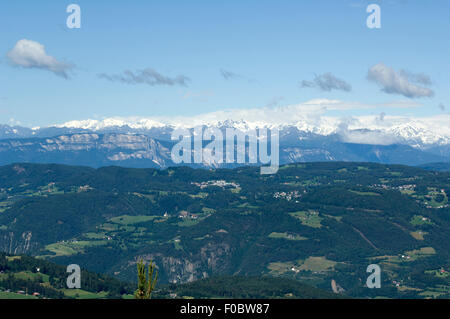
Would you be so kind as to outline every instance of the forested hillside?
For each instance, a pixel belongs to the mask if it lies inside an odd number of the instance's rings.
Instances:
[[[120,298],[133,293],[133,285],[123,283],[109,276],[96,274],[88,271],[82,270],[81,274],[82,282],[82,289],[68,289],[66,282],[67,278],[70,274],[66,272],[67,268],[44,260],[38,259],[28,256],[12,256],[0,253],[0,299],[27,299],[40,298],[61,299],[82,298],[86,299],[109,298]]]
[[[124,281],[135,281],[136,260],[155,260],[159,272],[160,284],[185,283],[205,278],[230,275],[251,276],[267,275],[295,279],[331,292],[332,281],[337,292],[356,297],[447,297],[450,286],[450,211],[448,201],[450,190],[450,173],[430,171],[407,166],[360,163],[329,163],[294,164],[283,166],[276,175],[260,175],[257,167],[213,170],[194,169],[181,167],[164,170],[109,167],[97,169],[55,165],[16,164],[0,167],[0,250],[10,254],[27,254],[41,257],[63,265],[75,263],[91,271],[108,274]],[[382,270],[382,289],[365,288],[367,265],[379,264]]]

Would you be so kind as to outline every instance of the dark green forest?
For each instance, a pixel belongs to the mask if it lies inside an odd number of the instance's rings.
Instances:
[[[202,292],[201,279],[232,276],[256,277],[267,276],[293,280],[332,293],[332,281],[338,294],[360,298],[384,297],[395,298],[448,298],[450,289],[450,210],[448,200],[450,192],[450,172],[414,167],[365,163],[326,162],[293,164],[281,167],[276,175],[261,175],[258,167],[210,170],[179,167],[165,170],[110,167],[97,169],[59,165],[18,164],[0,167],[0,250],[11,255],[29,255],[61,265],[78,264],[89,271],[106,274],[123,282],[134,282],[136,274],[136,261],[155,261],[161,285],[198,282],[197,288]],[[379,264],[382,270],[382,289],[368,289],[365,285],[368,274],[365,269],[371,264]],[[198,297],[208,296],[199,292]]]

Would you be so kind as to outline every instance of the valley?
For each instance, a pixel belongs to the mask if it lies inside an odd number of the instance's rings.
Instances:
[[[0,250],[11,255],[32,255],[62,265],[75,263],[90,271],[107,274],[124,282],[135,281],[136,260],[156,261],[161,285],[190,283],[220,276],[260,276],[281,277],[332,292],[332,281],[340,287],[340,293],[350,297],[429,298],[447,298],[450,287],[450,277],[445,275],[450,271],[450,210],[448,202],[450,191],[450,174],[406,166],[369,163],[328,162],[291,164],[281,167],[277,175],[261,176],[257,167],[241,167],[233,169],[197,169],[177,167],[164,170],[105,167],[98,169],[50,164],[16,164],[0,167]],[[382,268],[382,289],[365,288],[366,268],[374,262]]]

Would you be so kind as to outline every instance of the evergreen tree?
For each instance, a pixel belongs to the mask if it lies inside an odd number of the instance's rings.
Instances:
[[[155,266],[151,260],[148,267],[148,277],[146,274],[146,269],[144,261],[141,259],[137,264],[138,283],[138,287],[135,293],[135,299],[150,299],[153,291],[156,285],[157,279],[158,274]]]

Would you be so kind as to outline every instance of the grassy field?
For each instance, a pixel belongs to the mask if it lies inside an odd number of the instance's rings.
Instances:
[[[446,272],[448,271],[441,272],[441,270],[432,270],[428,271],[425,271],[425,273],[434,275],[439,278],[445,278],[450,277],[450,272]]]
[[[203,199],[207,197],[208,195],[209,194],[202,192],[200,192],[194,195],[194,194],[189,195],[190,197],[196,199],[194,198],[199,198]]]
[[[450,291],[450,287],[449,286],[439,285],[438,286],[430,288],[429,288],[418,295],[425,297],[426,298],[436,298],[440,296],[440,295],[444,295],[448,293]]]
[[[428,256],[436,254],[436,252],[434,248],[432,247],[424,247],[417,250],[407,251],[404,254],[410,256],[411,261],[413,261],[419,258],[424,257],[428,257]]]
[[[392,176],[397,177],[399,177],[403,175],[402,172],[389,172]]]
[[[298,272],[305,271],[309,271],[313,272],[322,273],[333,270],[337,262],[329,260],[324,257],[310,257],[305,260],[300,260],[296,262],[276,262],[268,264],[268,268],[271,273],[275,275],[282,275],[288,272],[293,271]]]
[[[4,299],[2,300],[9,299],[37,299],[37,297],[30,295],[23,295],[11,292],[6,292],[0,291],[0,299]]]
[[[14,276],[15,278],[25,280],[35,280],[41,278],[44,283],[48,283],[49,281],[49,276],[45,274],[38,273],[34,273],[30,271],[23,271],[21,272],[15,273]],[[1,275],[0,276],[0,280],[2,277],[6,277],[8,275],[3,274]]]
[[[97,240],[93,241],[80,241],[64,242],[51,244],[46,246],[45,249],[55,254],[53,257],[60,256],[68,256],[83,252],[85,248],[90,247],[107,245],[108,241],[106,240]]]
[[[180,238],[177,237],[169,241],[169,243],[173,243],[175,249],[178,250],[183,250],[183,245],[182,247]]]
[[[267,268],[268,268],[271,273],[275,275],[281,275],[291,270],[296,265],[292,262],[272,262],[274,263],[270,263]]]
[[[83,237],[89,239],[105,239],[107,237],[106,234],[107,233],[101,232],[97,233],[93,232],[91,232],[83,234]]]
[[[335,265],[337,264],[337,262],[329,260],[324,257],[309,257],[301,264],[300,269],[300,270],[304,270],[316,272],[325,272],[331,270],[333,270]]]
[[[371,259],[378,260],[383,260],[383,263],[391,267],[398,267],[400,263],[408,262],[412,262],[417,260],[417,259],[429,257],[434,255],[437,253],[433,247],[423,247],[416,250],[406,251],[402,254],[398,256],[384,256],[374,257]]]
[[[7,257],[6,257],[8,261],[12,261],[17,260],[22,258],[19,256],[10,256],[12,257],[9,256]]]
[[[311,211],[302,211],[290,213],[291,216],[300,220],[303,225],[314,228],[318,228],[322,227],[321,223],[322,219],[317,211],[313,211],[309,210]]]
[[[420,215],[414,215],[410,222],[412,224],[410,225],[416,226],[427,225],[431,225],[433,224],[431,220],[430,219]]]
[[[282,239],[298,241],[301,240],[307,240],[307,238],[296,234],[281,233],[273,232],[267,237],[275,239]]]
[[[380,194],[372,192],[363,192],[351,190],[349,190],[349,192],[362,196],[381,196]]]
[[[79,289],[64,289],[63,291],[66,296],[71,297],[78,299],[99,299],[106,298],[107,294],[106,292],[95,293],[86,291]]]
[[[144,215],[138,216],[132,216],[125,215],[116,217],[110,219],[110,223],[111,222],[122,225],[131,225],[150,221],[155,220],[153,219],[160,217],[158,216],[142,216]]]
[[[416,231],[414,232],[410,232],[411,236],[417,240],[423,241],[424,239],[424,235],[429,234],[426,232],[420,231]]]

